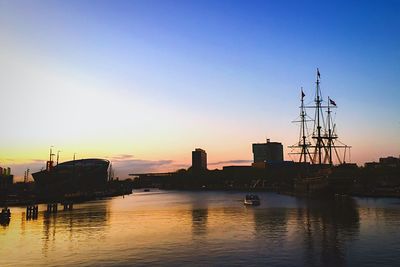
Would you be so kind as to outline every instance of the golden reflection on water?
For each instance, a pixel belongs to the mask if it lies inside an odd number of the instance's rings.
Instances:
[[[309,265],[332,265],[339,266],[363,260],[356,251],[352,251],[349,246],[357,247],[361,250],[370,245],[374,227],[381,227],[383,232],[392,234],[400,215],[398,207],[370,207],[363,201],[361,207],[352,198],[324,201],[307,200],[267,193],[260,193],[263,204],[259,207],[245,207],[242,202],[243,193],[211,192],[176,192],[154,191],[152,192],[137,192],[129,196],[76,204],[71,212],[60,210],[54,214],[46,214],[44,204],[39,207],[39,217],[34,220],[26,220],[24,208],[12,208],[12,220],[8,226],[0,226],[0,266],[77,265],[116,265],[192,264],[205,265],[209,264],[224,265],[252,263],[256,265],[263,264],[281,264],[286,265],[294,262]],[[386,235],[386,239],[393,242],[390,235]],[[359,242],[362,238],[366,243]]]

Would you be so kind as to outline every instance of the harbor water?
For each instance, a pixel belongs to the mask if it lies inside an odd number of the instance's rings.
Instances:
[[[329,200],[307,199],[263,192],[257,193],[261,200],[261,205],[254,207],[243,206],[243,199],[247,192],[166,191],[150,190],[150,192],[135,191],[132,195],[88,202],[74,205],[72,210],[59,209],[56,213],[47,214],[45,205],[40,205],[37,218],[27,220],[25,207],[11,207],[12,216],[9,224],[0,225],[0,266],[175,266],[179,265],[194,266],[370,266],[400,266],[400,199],[390,198],[353,198],[341,196]]]

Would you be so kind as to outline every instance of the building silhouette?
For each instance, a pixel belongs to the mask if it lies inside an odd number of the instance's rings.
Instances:
[[[4,168],[0,167],[0,191],[3,190],[5,190],[9,188],[13,185],[13,175],[11,174],[11,170],[8,166],[8,168]]]
[[[272,163],[283,162],[283,148],[282,143],[278,142],[270,142],[270,139],[266,139],[266,143],[256,143],[252,144],[253,155],[254,161],[255,164],[260,163]]]
[[[207,155],[205,150],[198,148],[197,148],[193,151],[192,152],[192,169],[196,171],[208,170],[207,169]]]
[[[391,156],[384,158],[379,158],[379,164],[386,166],[397,167],[395,166],[400,166],[400,157],[398,158]]]

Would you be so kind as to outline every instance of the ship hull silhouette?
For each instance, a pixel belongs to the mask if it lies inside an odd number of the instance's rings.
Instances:
[[[305,93],[301,87],[301,95],[300,116],[293,122],[300,123],[300,133],[298,142],[294,145],[288,147],[293,150],[289,154],[298,156],[297,164],[305,170],[298,173],[294,180],[293,192],[297,195],[303,195],[307,196],[316,195],[328,195],[334,191],[341,190],[349,185],[355,179],[351,177],[355,164],[347,164],[346,157],[350,158],[350,147],[340,141],[336,131],[336,124],[333,119],[332,113],[337,107],[337,103],[328,96],[327,102],[323,99],[320,84],[321,75],[317,67],[316,80],[316,87],[313,104],[305,104]],[[313,117],[308,117],[307,110],[315,111]],[[313,123],[312,132],[309,131],[309,122]]]

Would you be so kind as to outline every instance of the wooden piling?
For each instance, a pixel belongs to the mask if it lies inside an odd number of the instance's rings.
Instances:
[[[64,202],[63,204],[64,210],[72,210],[73,208],[73,203],[71,202]]]
[[[58,203],[49,203],[51,204],[47,204],[47,212],[50,213],[57,213],[58,209]]]
[[[38,205],[29,205],[28,207],[27,205],[26,212],[26,219],[28,220],[33,219],[37,219],[38,215]]]

